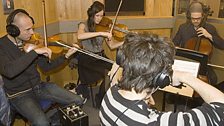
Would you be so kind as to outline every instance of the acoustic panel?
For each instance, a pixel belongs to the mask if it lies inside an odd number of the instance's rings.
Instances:
[[[119,15],[131,15],[129,16],[138,15],[144,15],[145,7],[145,0],[123,0],[119,13]],[[115,15],[116,13],[121,0],[105,0],[105,15]]]

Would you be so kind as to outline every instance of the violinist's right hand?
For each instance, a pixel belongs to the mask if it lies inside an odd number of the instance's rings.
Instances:
[[[107,38],[109,42],[112,38],[112,33],[108,32],[100,32],[100,35]]]
[[[204,36],[205,37],[211,40],[212,41],[213,41],[212,36],[205,28],[201,27],[196,30],[198,35],[198,37]]]
[[[77,52],[78,48],[79,50],[80,48],[78,44],[73,44],[73,47],[67,51],[66,55],[65,53],[65,58],[67,58],[67,59],[76,52]]]
[[[52,52],[49,48],[45,47],[41,47],[43,48],[37,48],[33,50],[38,54],[43,55],[49,58],[50,60],[52,53]]]

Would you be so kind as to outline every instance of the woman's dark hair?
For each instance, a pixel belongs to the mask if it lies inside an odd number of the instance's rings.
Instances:
[[[94,18],[95,14],[103,10],[104,12],[104,4],[100,3],[102,2],[96,1],[90,6],[90,7],[87,12],[88,16],[87,25],[88,25],[88,29],[90,32],[94,32],[95,30],[95,25]]]
[[[154,87],[153,86],[153,79],[160,73],[165,69],[170,68],[170,67],[173,63],[174,60],[175,48],[172,42],[168,38],[160,37],[158,35],[146,33],[138,34],[136,34],[131,33],[126,35],[124,43],[119,49],[117,55],[120,59],[120,66],[123,67],[122,79],[121,80],[118,84],[118,86],[122,89],[131,91],[133,89],[138,93],[142,92],[145,89]]]

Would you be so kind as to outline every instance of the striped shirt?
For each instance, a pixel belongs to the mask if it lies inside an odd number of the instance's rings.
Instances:
[[[154,109],[149,108],[149,107],[144,101],[140,100],[131,101],[124,98],[118,93],[118,87],[116,86],[112,86],[107,92],[102,102],[99,114],[100,118],[101,125],[110,126],[110,125],[127,126],[141,126],[145,125],[156,126],[224,126],[224,104],[220,103],[214,103],[208,104],[206,103],[201,106],[197,108],[192,109],[186,112],[161,112]]]

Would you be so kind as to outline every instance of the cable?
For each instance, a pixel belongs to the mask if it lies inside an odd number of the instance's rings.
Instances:
[[[152,92],[151,91],[149,95],[145,96],[144,98],[139,100],[128,107],[119,115],[112,125],[113,126],[116,124],[117,120],[123,116],[125,112],[133,106],[137,104],[141,101],[144,101],[148,99],[148,97],[147,96],[150,96],[158,90],[159,86],[158,86],[155,88],[154,89]]]
[[[120,117],[121,118],[128,109],[130,109],[132,106],[136,105],[138,103],[144,99],[139,100],[134,103],[125,109],[122,113],[117,117],[117,119],[114,121],[114,123],[111,125],[114,126]],[[145,98],[144,98],[145,99]]]

